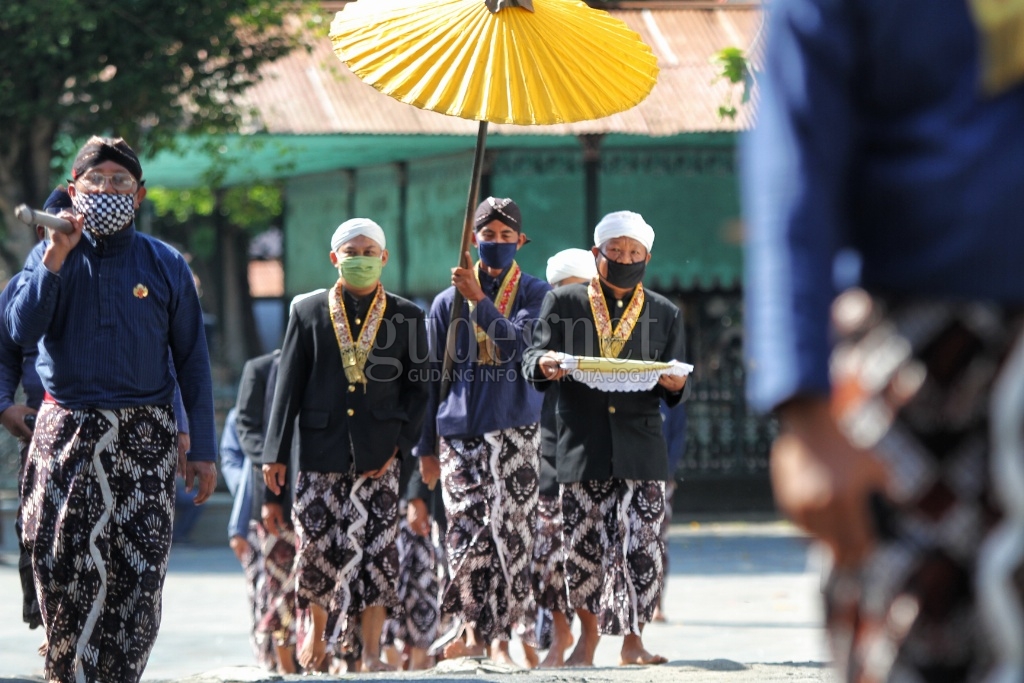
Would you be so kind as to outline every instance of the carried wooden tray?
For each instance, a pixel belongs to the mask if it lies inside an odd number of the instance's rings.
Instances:
[[[672,374],[689,374],[694,366],[676,361],[647,361],[635,359],[625,359],[585,356],[566,356],[562,358],[561,367],[568,370],[578,369],[585,371],[608,372],[631,371],[657,371],[668,370],[680,367],[682,371]]]
[[[568,371],[568,376],[594,389],[609,392],[628,392],[649,390],[655,386],[662,375],[688,376],[693,370],[694,366],[678,361],[649,361],[586,356],[575,356],[563,355],[560,362],[561,368]]]

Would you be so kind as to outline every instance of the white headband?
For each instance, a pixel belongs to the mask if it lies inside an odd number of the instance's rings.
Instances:
[[[375,222],[366,218],[352,218],[338,226],[331,239],[331,248],[334,252],[343,244],[360,235],[366,236],[379,244],[382,250],[386,248],[386,239],[383,229]]]
[[[590,280],[597,276],[597,272],[594,255],[590,251],[576,248],[571,248],[558,252],[547,260],[546,279],[552,285],[571,277],[578,277],[586,280]]]
[[[653,245],[655,235],[652,227],[646,223],[640,214],[630,211],[617,211],[604,216],[594,230],[594,244],[599,247],[609,240],[619,237],[627,237],[637,239],[649,252]]]

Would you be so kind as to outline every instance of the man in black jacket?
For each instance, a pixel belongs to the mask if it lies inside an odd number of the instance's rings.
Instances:
[[[600,635],[624,635],[620,660],[622,664],[655,664],[667,661],[646,651],[642,641],[643,625],[651,621],[661,587],[661,574],[665,547],[657,534],[664,511],[664,488],[668,473],[666,446],[661,430],[660,399],[674,405],[681,400],[685,377],[663,374],[653,388],[639,391],[602,391],[568,378],[560,382],[557,406],[557,473],[561,492],[569,602],[581,619],[581,638],[566,664],[570,666],[591,666]],[[681,311],[663,296],[645,290],[641,283],[655,234],[639,214],[622,210],[605,216],[595,229],[593,252],[599,276],[588,283],[564,286],[548,294],[524,364],[524,372],[541,391],[565,377],[561,354],[656,361],[682,360],[685,344]]]
[[[232,534],[229,544],[249,574],[255,572],[256,601],[253,607],[257,620],[254,631],[262,652],[270,645],[275,661],[274,668],[280,673],[296,673],[295,658],[295,600],[293,567],[296,553],[295,533],[289,520],[292,504],[291,495],[294,490],[294,474],[297,469],[297,449],[293,449],[289,470],[291,478],[280,496],[270,495],[261,475],[263,453],[280,359],[280,349],[249,359],[243,367],[237,398],[237,440],[245,458],[245,465],[256,470],[243,478],[240,486],[248,486],[249,490],[236,493],[236,509],[239,505],[237,497],[248,497],[251,516],[247,536]],[[293,302],[306,296],[300,294]]]
[[[388,257],[383,229],[371,220],[356,217],[341,224],[332,236],[330,258],[341,274],[335,287],[301,301],[293,308],[283,344],[277,383],[264,450],[264,478],[269,490],[277,496],[285,484],[296,417],[299,435],[299,463],[292,516],[299,538],[297,589],[299,609],[310,608],[313,620],[312,632],[298,652],[300,663],[308,670],[320,668],[325,655],[324,635],[353,654],[361,643],[363,670],[376,671],[387,668],[380,658],[380,634],[387,612],[399,606],[394,586],[399,568],[396,544],[399,468],[394,462],[399,451],[409,451],[418,438],[426,405],[428,352],[423,312],[414,303],[384,291],[378,279]]]

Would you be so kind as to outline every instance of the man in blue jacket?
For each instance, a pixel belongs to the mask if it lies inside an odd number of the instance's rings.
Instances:
[[[440,639],[447,657],[481,654],[493,644],[492,659],[511,662],[507,649],[512,627],[521,617],[530,593],[530,571],[538,489],[541,395],[530,388],[519,367],[529,340],[529,332],[550,285],[522,271],[515,260],[516,251],[527,242],[518,206],[511,199],[488,197],[476,208],[474,238],[481,259],[470,268],[453,268],[452,286],[437,296],[431,308],[429,334],[433,364],[430,400],[422,436],[416,448],[424,481],[431,486],[441,479],[448,526],[445,545],[451,576],[442,601],[442,616],[453,617],[453,631]],[[450,391],[441,397],[442,360],[457,288],[465,300],[458,325]]]
[[[21,346],[38,345],[37,369],[45,392],[29,451],[26,476],[32,483],[21,512],[25,544],[32,555],[34,576],[48,642],[45,671],[48,681],[139,681],[159,629],[162,591],[171,541],[175,469],[181,469],[190,489],[198,477],[197,504],[206,501],[216,484],[214,419],[210,367],[198,296],[191,272],[181,255],[164,243],[136,231],[133,214],[145,196],[141,166],[134,151],[121,139],[93,137],[80,149],[74,161],[68,189],[74,211],[60,214],[74,226],[71,234],[54,233],[30,253],[3,321],[13,341]],[[175,374],[188,418],[191,448],[186,460],[179,457],[174,410]]]

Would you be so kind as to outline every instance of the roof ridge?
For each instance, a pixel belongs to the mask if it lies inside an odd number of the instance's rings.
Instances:
[[[681,9],[694,10],[698,9],[721,10],[747,10],[761,7],[764,3],[760,0],[609,0],[605,1],[595,0],[583,0],[590,6],[596,9],[611,10],[650,10]]]

